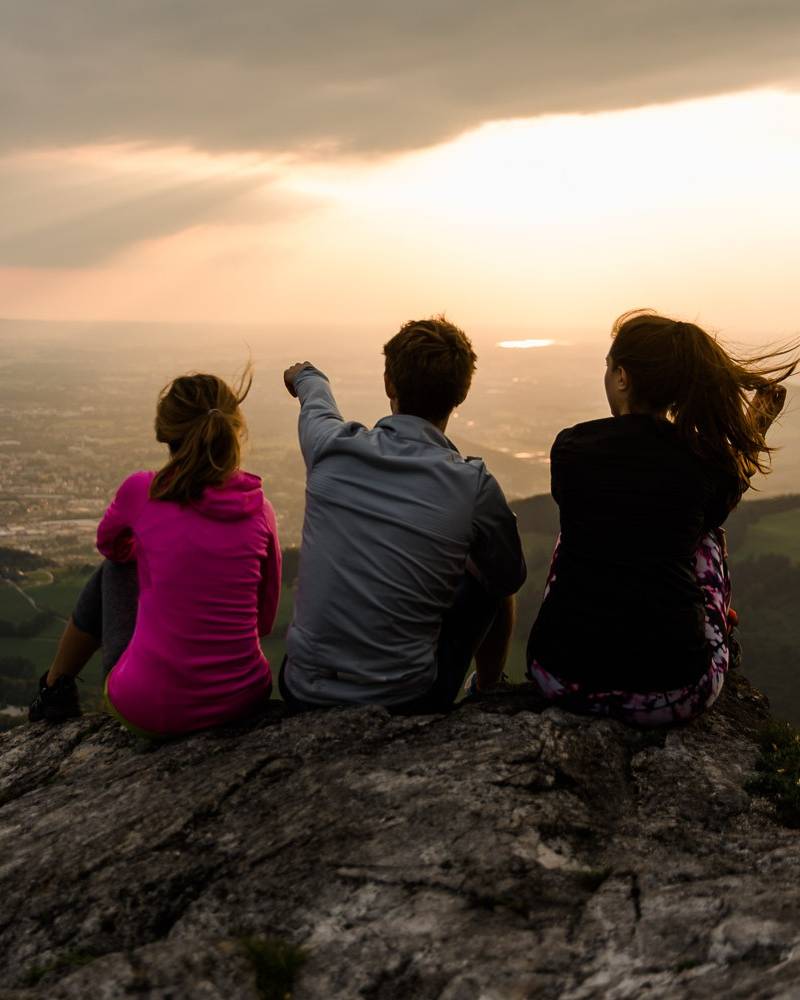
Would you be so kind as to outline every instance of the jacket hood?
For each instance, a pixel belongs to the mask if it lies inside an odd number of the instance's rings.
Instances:
[[[206,487],[201,498],[192,503],[192,507],[205,516],[215,520],[224,521],[239,520],[253,516],[262,510],[264,505],[264,498],[261,478],[246,472],[236,471],[223,485]]]

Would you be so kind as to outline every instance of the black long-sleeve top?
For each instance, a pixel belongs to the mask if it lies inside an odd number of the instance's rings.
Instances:
[[[551,452],[551,492],[560,509],[561,539],[553,583],[530,633],[527,662],[535,659],[547,670],[567,680],[581,682],[587,690],[657,691],[674,689],[693,682],[709,668],[710,654],[705,638],[703,598],[693,570],[693,555],[705,531],[721,526],[738,497],[734,476],[700,460],[687,446],[669,421],[641,413],[583,423],[559,432]]]

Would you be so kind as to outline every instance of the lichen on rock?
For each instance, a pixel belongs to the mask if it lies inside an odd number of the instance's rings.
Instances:
[[[257,955],[286,954],[293,997],[380,1000],[476,1000],[729,997],[790,999],[800,984],[799,833],[780,826],[769,803],[746,792],[759,753],[758,733],[769,716],[764,698],[734,675],[713,710],[692,724],[667,731],[641,731],[540,706],[526,688],[462,706],[448,717],[394,718],[380,708],[347,709],[287,719],[277,703],[249,723],[158,745],[145,744],[99,715],[51,728],[36,724],[0,737],[0,1000],[137,996],[200,1000],[266,997],[270,965]]]

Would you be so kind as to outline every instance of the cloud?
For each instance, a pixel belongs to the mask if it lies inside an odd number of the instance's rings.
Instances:
[[[84,267],[98,264],[140,241],[168,236],[191,226],[216,223],[241,224],[272,222],[303,210],[307,206],[299,200],[273,191],[270,173],[253,168],[208,171],[206,163],[197,164],[190,156],[177,157],[177,165],[191,168],[176,176],[176,167],[159,166],[147,152],[112,153],[101,149],[92,151],[92,157],[56,154],[10,157],[0,161],[0,267]]]
[[[6,150],[134,140],[163,144],[184,143],[203,150],[292,150],[317,147],[360,153],[387,152],[432,144],[490,119],[625,108],[758,86],[795,86],[800,78],[800,5],[794,0],[499,0],[408,0],[390,5],[369,0],[231,0],[230,4],[212,0],[0,0],[4,24],[0,43],[1,144]]]

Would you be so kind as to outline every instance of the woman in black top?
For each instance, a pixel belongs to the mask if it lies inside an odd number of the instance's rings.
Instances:
[[[654,725],[692,718],[713,703],[721,689],[728,666],[728,626],[730,593],[721,526],[757,471],[766,472],[769,449],[763,436],[783,406],[786,390],[779,384],[793,373],[799,362],[783,351],[745,361],[734,359],[710,336],[694,324],[677,322],[643,310],[622,315],[614,327],[604,383],[613,417],[571,427],[558,434],[551,452],[552,495],[560,507],[561,530],[541,609],[531,631],[528,646],[528,674],[547,697],[577,711],[608,715],[638,724]]]

